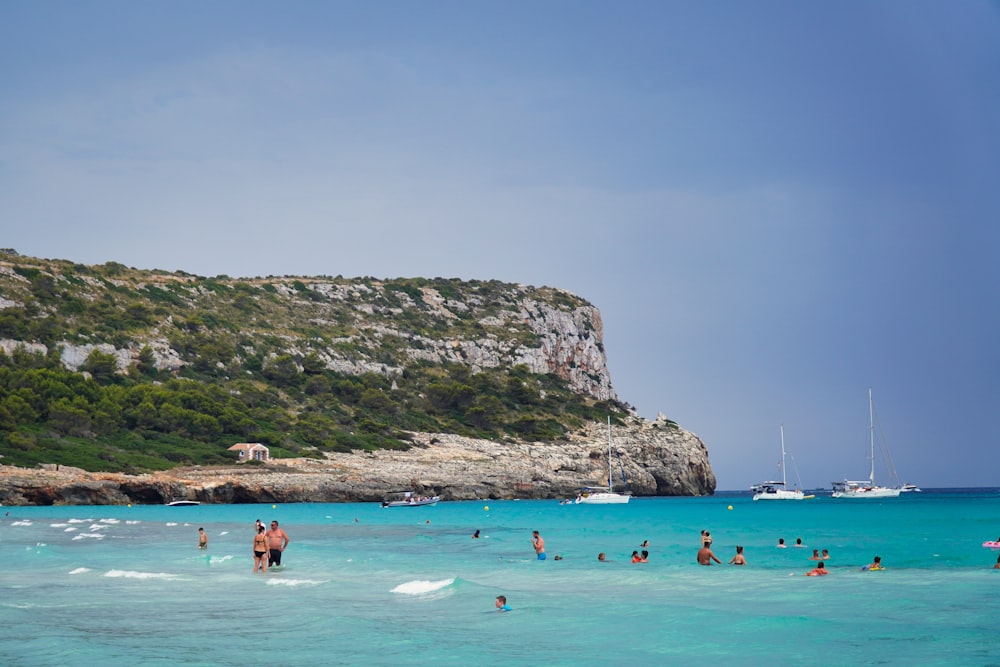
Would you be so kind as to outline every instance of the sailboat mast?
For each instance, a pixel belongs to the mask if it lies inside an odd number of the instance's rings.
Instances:
[[[874,436],[873,405],[872,400],[872,390],[870,387],[868,392],[869,398],[869,410],[870,422],[869,426],[870,436],[870,471],[869,480],[871,485],[874,486],[874,453],[875,449]]]
[[[613,478],[612,473],[612,446],[611,433],[610,414],[607,418],[608,428],[608,468],[609,472],[608,477],[608,492],[612,493],[612,482]]]
[[[783,428],[783,424],[780,425],[781,443],[781,456],[782,480],[783,488],[786,488],[786,482],[785,459],[786,458],[785,451]]]

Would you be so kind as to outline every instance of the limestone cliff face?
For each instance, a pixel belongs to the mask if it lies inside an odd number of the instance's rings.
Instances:
[[[136,476],[89,473],[78,470],[27,470],[0,466],[0,502],[6,505],[31,504],[161,504],[180,497],[207,503],[233,503],[379,501],[393,491],[410,490],[451,500],[492,499],[536,499],[573,497],[581,487],[607,484],[607,427],[594,423],[568,442],[503,444],[445,434],[420,434],[416,440],[422,445],[408,451],[387,451],[329,455],[325,460],[299,459],[274,461],[267,464],[224,467],[179,468],[168,472]],[[632,417],[624,427],[615,427],[613,441],[633,495],[711,495],[716,488],[706,449],[698,437],[665,420],[649,421]],[[623,488],[616,472],[616,490]]]
[[[226,332],[232,326],[202,326],[204,335],[216,336],[234,355],[217,363],[240,365],[262,352],[270,359],[288,353],[299,359],[315,353],[327,369],[352,376],[372,372],[388,376],[398,375],[412,362],[459,363],[476,370],[526,365],[533,373],[552,373],[567,381],[574,391],[600,400],[617,399],[604,354],[602,321],[598,309],[579,297],[560,289],[502,283],[435,279],[436,283],[413,286],[422,281],[361,279],[276,277],[245,279],[208,279],[152,271],[124,270],[111,279],[77,274],[83,267],[45,260],[25,265],[26,258],[14,266],[0,259],[0,310],[30,307],[72,325],[75,316],[61,311],[65,300],[55,296],[71,294],[78,302],[120,301],[121,320],[128,323],[128,336],[116,336],[117,343],[65,339],[49,344],[0,336],[0,348],[9,356],[18,348],[42,355],[56,349],[64,366],[79,371],[93,350],[114,356],[121,373],[138,363],[143,348],[151,350],[156,369],[175,372],[199,360],[178,344],[176,319],[200,312],[238,322],[240,336]],[[165,317],[156,314],[166,301],[173,312]]]

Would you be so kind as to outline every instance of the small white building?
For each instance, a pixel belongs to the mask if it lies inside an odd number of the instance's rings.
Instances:
[[[228,448],[228,451],[234,451],[238,452],[238,462],[244,462],[252,460],[265,461],[269,461],[269,448],[259,443],[238,443]]]

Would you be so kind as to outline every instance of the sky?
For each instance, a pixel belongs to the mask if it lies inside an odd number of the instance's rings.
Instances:
[[[901,478],[925,487],[1000,486],[1000,351],[1000,2],[917,0],[820,2],[507,0],[341,2],[56,0],[0,3],[0,244],[26,255],[218,276],[316,275],[489,279],[569,290],[601,309],[609,368],[618,397],[649,419],[661,412],[704,440],[721,491],[780,476],[780,425],[791,457],[786,473],[809,489],[868,474],[868,389],[872,388],[877,419]],[[878,459],[875,481],[889,482]]]

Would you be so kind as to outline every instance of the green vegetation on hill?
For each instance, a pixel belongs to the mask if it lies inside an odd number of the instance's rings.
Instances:
[[[46,345],[46,355],[18,346],[0,357],[0,463],[24,466],[51,462],[93,470],[136,472],[169,468],[178,465],[227,463],[234,459],[227,447],[237,442],[260,442],[270,447],[273,456],[314,456],[320,452],[410,447],[408,431],[445,432],[497,440],[555,440],[591,420],[600,420],[625,408],[616,401],[600,401],[575,391],[556,374],[537,374],[520,365],[477,368],[441,357],[443,341],[484,340],[505,351],[538,346],[538,336],[518,316],[519,299],[543,300],[559,312],[584,312],[589,304],[565,292],[475,281],[412,279],[275,278],[234,280],[227,277],[199,278],[188,274],[138,271],[113,263],[94,268],[59,260],[41,260],[10,255],[0,257],[0,339]],[[77,373],[62,364],[60,344],[140,350],[125,374],[119,371],[115,355],[93,349]],[[156,341],[177,355],[180,363],[169,370],[157,361]]]

